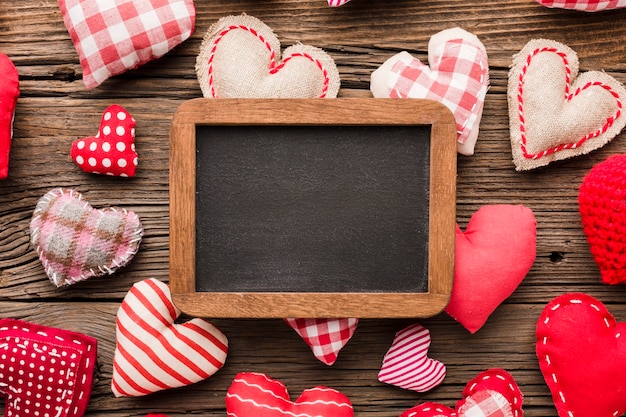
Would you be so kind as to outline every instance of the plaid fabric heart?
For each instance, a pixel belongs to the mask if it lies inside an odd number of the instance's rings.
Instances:
[[[338,357],[339,352],[348,342],[355,332],[359,320],[356,318],[332,319],[298,318],[285,318],[285,322],[296,331],[311,348],[314,355],[317,359],[329,366],[334,364]]]
[[[479,131],[479,127],[489,80],[489,70],[486,49],[476,36],[456,27],[440,32],[431,38],[428,45],[428,59],[430,68],[406,52],[402,52],[389,59],[371,75],[371,90],[374,97],[413,98],[431,99],[440,102],[448,107],[454,115],[456,121],[458,137],[458,152],[465,155],[472,155]]]
[[[40,199],[33,213],[30,225],[31,242],[37,252],[47,274],[52,283],[58,287],[73,284],[90,278],[111,274],[131,261],[138,249],[143,235],[143,227],[138,217],[134,212],[112,207],[96,210],[83,200],[81,194],[75,191],[58,188],[48,192]]]
[[[550,8],[557,8],[570,9],[588,12],[592,12],[622,8],[626,7],[626,0],[535,0],[539,3]]]
[[[78,54],[83,73],[83,80],[86,87],[91,89],[96,87],[109,78],[161,57],[191,36],[194,30],[195,18],[195,8],[193,0],[58,0],[65,25]]]

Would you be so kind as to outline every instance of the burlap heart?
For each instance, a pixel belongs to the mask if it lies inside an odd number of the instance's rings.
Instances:
[[[577,54],[566,45],[550,40],[538,39],[530,41],[515,57],[509,74],[508,94],[511,142],[513,161],[518,171],[528,170],[547,165],[551,162],[588,153],[605,145],[626,126],[626,115],[623,111],[623,102],[626,97],[626,90],[622,84],[604,72],[591,71],[578,75],[579,66]]]
[[[311,46],[297,44],[285,49],[281,59],[280,43],[270,28],[258,19],[244,14],[244,15],[224,17],[210,27],[204,38],[196,64],[197,75],[204,97],[211,98],[332,98],[337,96],[340,84],[338,71],[332,58],[322,50]]]

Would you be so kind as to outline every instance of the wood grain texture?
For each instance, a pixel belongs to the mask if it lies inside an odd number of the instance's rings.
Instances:
[[[557,416],[534,353],[535,323],[547,301],[565,292],[582,291],[599,298],[619,320],[626,321],[626,287],[603,285],[581,228],[577,202],[578,188],[587,170],[610,155],[626,152],[626,133],[622,133],[604,148],[582,157],[552,164],[534,172],[516,173],[511,161],[506,92],[510,58],[532,38],[548,38],[567,44],[579,54],[581,71],[601,70],[626,83],[626,10],[589,14],[543,8],[532,0],[354,0],[340,8],[329,8],[324,0],[196,0],[197,14],[196,31],[190,39],[159,60],[112,79],[94,91],[84,89],[78,58],[62,21],[56,0],[17,0],[0,2],[0,50],[10,56],[20,72],[21,94],[17,107],[9,179],[0,182],[0,317],[14,317],[88,333],[100,340],[94,392],[87,414],[93,417],[145,416],[148,412],[162,412],[172,417],[186,415],[225,417],[224,394],[237,371],[260,371],[285,382],[294,398],[301,390],[321,383],[343,391],[353,402],[357,416],[393,417],[420,401],[433,400],[453,407],[467,381],[488,367],[503,367],[513,374],[525,395],[525,416],[532,417]],[[355,334],[331,368],[318,362],[301,339],[280,320],[216,319],[216,323],[229,338],[231,348],[226,367],[210,379],[190,387],[160,393],[144,398],[114,398],[109,388],[115,340],[115,315],[120,302],[134,282],[149,277],[169,281],[169,135],[173,113],[186,100],[202,97],[193,67],[204,32],[220,17],[244,12],[259,18],[273,28],[284,47],[300,42],[323,48],[336,60],[342,81],[339,97],[369,97],[370,74],[389,57],[403,49],[425,61],[430,35],[457,25],[477,35],[488,49],[491,80],[474,157],[458,156],[456,218],[463,229],[474,212],[484,204],[524,204],[532,209],[537,219],[537,260],[523,283],[474,336],[443,313],[421,322],[432,332],[431,356],[447,364],[448,374],[442,385],[427,394],[416,394],[379,383],[375,377],[395,331],[409,324],[410,320],[362,320]],[[76,188],[94,207],[114,205],[134,210],[141,217],[146,233],[140,251],[132,263],[112,277],[94,280],[60,291],[50,284],[29,241],[29,223],[36,201],[50,189],[59,186]],[[83,174],[71,161],[69,151],[72,140],[96,134],[102,111],[114,102],[123,106],[137,119],[138,172],[135,178],[124,180]]]

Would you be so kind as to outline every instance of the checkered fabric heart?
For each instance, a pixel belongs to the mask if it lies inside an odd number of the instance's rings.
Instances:
[[[83,72],[83,80],[87,88],[95,88],[107,79],[161,57],[191,36],[195,22],[195,8],[193,0],[58,0],[65,24],[78,54]]]
[[[310,347],[315,357],[326,365],[332,366],[337,359],[340,351],[348,342],[355,332],[359,320],[355,318],[332,319],[296,318],[285,318],[285,322],[297,332]]]
[[[570,9],[588,12],[594,12],[622,8],[626,7],[626,0],[535,0],[539,3],[550,8],[557,8]]]
[[[341,6],[345,4],[351,0],[328,0],[328,4],[332,7],[336,7]]]

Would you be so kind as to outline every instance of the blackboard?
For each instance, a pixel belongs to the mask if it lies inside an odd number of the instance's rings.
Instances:
[[[452,286],[454,255],[456,160],[455,124],[447,108],[429,101],[372,99],[262,99],[200,99],[188,102],[180,107],[173,118],[170,151],[170,281],[174,303],[186,314],[207,317],[427,317],[444,309]]]

